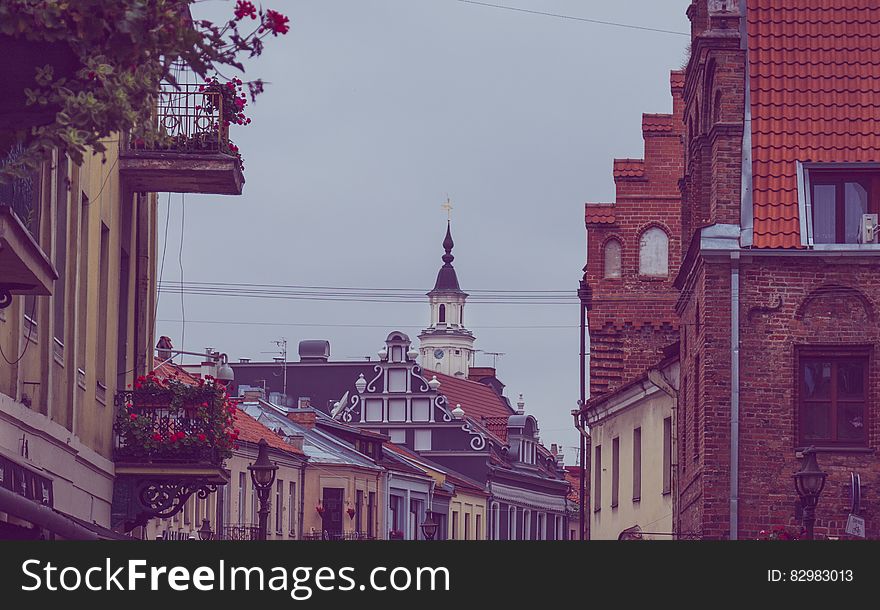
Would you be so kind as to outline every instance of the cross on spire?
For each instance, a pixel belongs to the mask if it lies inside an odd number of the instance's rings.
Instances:
[[[451,201],[448,195],[447,194],[447,198],[446,202],[441,205],[441,209],[442,209],[447,212],[448,217],[448,221],[451,221],[451,212],[453,208]]]

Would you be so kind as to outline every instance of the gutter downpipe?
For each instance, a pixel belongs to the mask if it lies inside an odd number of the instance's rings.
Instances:
[[[673,540],[677,540],[680,532],[679,488],[678,465],[677,422],[679,391],[669,381],[660,369],[649,369],[647,374],[649,381],[666,393],[671,399],[671,439],[670,456],[672,507],[673,512],[672,535]]]
[[[731,437],[730,454],[730,540],[738,540],[738,505],[739,447],[739,424],[740,374],[739,367],[740,343],[739,320],[740,298],[740,254],[737,250],[730,253],[731,261],[731,409],[730,432]]]

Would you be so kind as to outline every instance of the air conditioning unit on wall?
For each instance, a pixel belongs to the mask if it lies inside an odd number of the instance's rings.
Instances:
[[[878,218],[878,214],[863,214],[861,218],[861,222],[859,230],[859,243],[866,244],[874,244],[878,243]]]

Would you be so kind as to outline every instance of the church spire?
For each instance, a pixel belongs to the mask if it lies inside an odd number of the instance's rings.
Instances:
[[[451,222],[448,220],[446,236],[443,241],[443,246],[445,253],[442,257],[443,264],[438,273],[434,288],[431,292],[442,291],[450,291],[461,292],[456,272],[452,264],[454,258],[452,251],[454,246],[454,242],[451,235]]]

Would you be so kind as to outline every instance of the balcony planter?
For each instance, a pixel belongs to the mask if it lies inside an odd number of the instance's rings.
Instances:
[[[161,380],[152,375],[138,379],[134,389],[117,394],[117,414],[114,427],[117,437],[114,458],[117,462],[188,464],[194,463],[220,465],[230,456],[239,432],[233,428],[235,408],[230,403],[222,385],[214,383],[211,379],[198,385],[190,385],[173,379]]]

